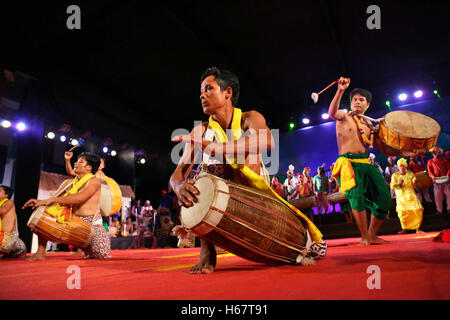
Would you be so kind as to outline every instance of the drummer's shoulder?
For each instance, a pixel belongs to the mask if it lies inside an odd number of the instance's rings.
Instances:
[[[266,126],[266,120],[264,116],[259,112],[256,110],[250,110],[242,113],[242,123],[247,124],[257,124],[261,126],[262,125]]]

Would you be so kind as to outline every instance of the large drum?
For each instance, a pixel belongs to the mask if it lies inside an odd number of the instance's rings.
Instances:
[[[297,200],[292,201],[292,205],[299,209],[299,210],[312,208],[313,207],[317,205],[315,202],[315,197],[313,196],[308,196],[310,197],[306,197],[295,199]],[[344,194],[340,192],[334,192],[336,193],[331,193],[327,195],[328,202],[333,205],[337,203],[343,203],[348,202],[348,199],[346,199]]]
[[[72,214],[67,225],[62,224],[57,222],[55,217],[45,213],[47,207],[41,206],[34,211],[29,220],[27,226],[30,227],[33,232],[52,242],[72,245],[78,248],[85,248],[90,245],[94,236],[94,228],[88,223],[73,215]]]
[[[428,174],[428,173],[424,171],[420,171],[420,172],[415,173],[415,178],[416,176],[417,181],[422,188],[427,189],[432,186],[433,183],[431,178]]]
[[[101,180],[101,185],[100,208],[100,212],[102,216],[107,217],[114,214],[118,213],[120,211],[122,204],[122,196],[121,191],[119,186],[113,179],[106,176],[103,176]]]
[[[182,207],[180,215],[183,227],[194,234],[245,259],[268,264],[295,263],[298,256],[304,252],[307,239],[307,231],[301,219],[288,207],[280,201],[255,189],[250,188],[207,174],[202,174],[196,180],[194,184],[199,191],[198,202],[189,208]]]
[[[384,121],[380,122],[379,130],[375,136],[375,144],[382,154],[389,156],[398,156],[409,157],[417,155],[419,150],[428,150],[435,146],[440,132],[440,126],[435,120],[422,114],[410,111],[394,111],[389,113],[384,117]]]

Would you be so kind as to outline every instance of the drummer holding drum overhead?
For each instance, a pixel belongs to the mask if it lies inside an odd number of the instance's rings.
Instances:
[[[377,168],[369,163],[367,151],[367,146],[373,147],[375,129],[371,123],[362,116],[370,105],[372,94],[366,89],[355,89],[350,93],[351,113],[339,109],[340,101],[345,91],[350,86],[350,79],[341,77],[338,81],[338,89],[330,105],[328,113],[331,118],[336,121],[336,133],[339,155],[333,170],[332,175],[337,179],[343,193],[349,201],[353,214],[361,235],[360,245],[368,245],[372,243],[387,242],[376,235],[387,214],[390,203],[390,193],[382,175]],[[366,207],[371,210],[371,221],[368,229],[367,225]]]

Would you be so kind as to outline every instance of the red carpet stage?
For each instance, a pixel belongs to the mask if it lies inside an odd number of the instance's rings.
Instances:
[[[47,260],[38,262],[26,262],[22,260],[0,260],[0,299],[109,299],[116,300],[139,299],[178,300],[246,300],[363,299],[374,299],[450,299],[450,243],[432,242],[438,232],[431,233],[382,236],[393,243],[363,247],[358,246],[359,238],[328,240],[328,255],[311,266],[299,266],[287,265],[275,267],[254,263],[230,254],[219,255],[216,272],[209,275],[192,275],[188,273],[190,267],[198,261],[199,248],[185,249],[141,249],[112,251],[112,259],[106,261],[84,260],[70,252],[48,253]],[[79,289],[73,288],[76,274],[70,266],[79,266]]]

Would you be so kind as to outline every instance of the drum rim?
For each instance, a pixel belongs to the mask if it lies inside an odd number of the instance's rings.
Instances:
[[[207,229],[208,230],[212,230],[208,223],[204,223],[208,220],[219,220],[223,216],[220,212],[220,210],[225,210],[227,206],[229,198],[229,189],[225,179],[206,173],[198,176],[196,181],[207,178],[211,180],[214,188],[215,188],[214,192],[212,196],[211,203],[198,223],[192,226],[188,227],[183,220],[183,211],[186,215],[186,210],[191,209],[192,211],[195,206],[189,208],[181,207],[180,214],[180,218],[182,225],[185,229],[189,231],[193,231],[199,227],[205,230],[204,234],[208,233]],[[223,197],[227,197],[226,202],[224,198],[221,204],[217,205],[218,199]],[[214,211],[214,208],[219,209]],[[224,188],[219,188],[221,186]]]
[[[35,219],[39,220],[40,219],[38,218],[44,214],[47,207],[48,206],[40,206],[33,211],[27,223],[27,226],[32,229],[36,226],[36,223],[32,223]]]

